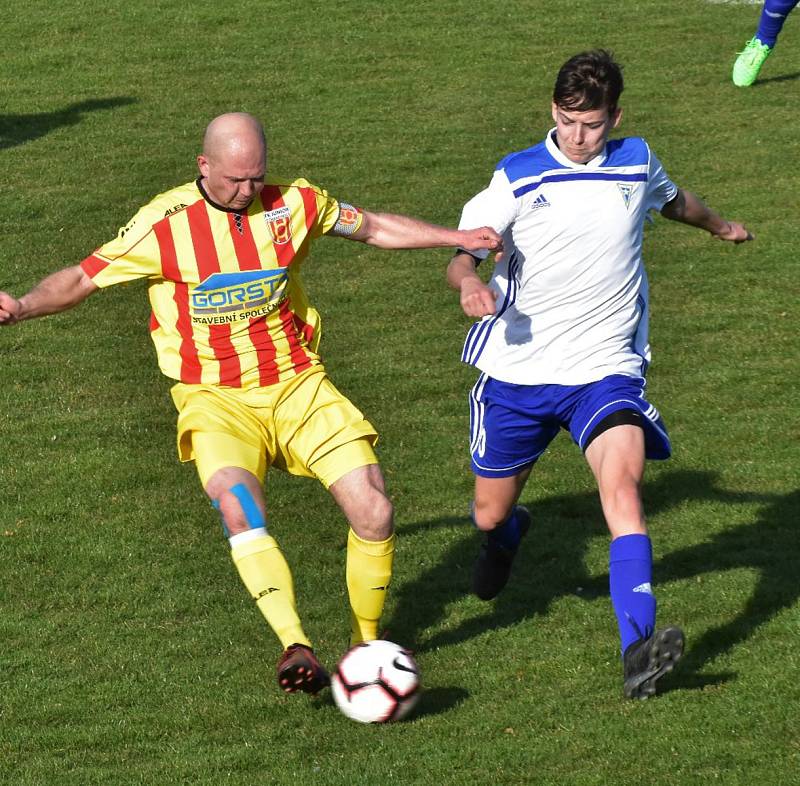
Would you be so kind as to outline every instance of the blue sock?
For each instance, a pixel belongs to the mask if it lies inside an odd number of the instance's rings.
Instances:
[[[488,532],[488,538],[504,548],[511,550],[515,550],[519,544],[522,536],[522,533],[520,528],[515,506],[505,522],[494,529]],[[474,514],[472,517],[474,522]]]
[[[774,47],[788,14],[793,10],[800,0],[765,0],[755,37],[762,43],[770,47]]]
[[[648,636],[654,631],[656,612],[656,601],[651,589],[652,565],[652,548],[650,538],[646,535],[632,534],[616,538],[610,545],[610,554],[609,567],[611,600],[617,618],[623,654],[631,643],[642,637]]]

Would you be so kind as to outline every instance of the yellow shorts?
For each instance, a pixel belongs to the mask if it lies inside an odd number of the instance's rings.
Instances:
[[[178,411],[177,440],[179,457],[182,462],[194,460],[204,487],[216,471],[225,467],[238,467],[249,471],[263,482],[268,468],[274,466],[296,475],[318,478],[327,488],[352,469],[378,462],[372,447],[377,440],[377,432],[358,409],[336,389],[321,366],[316,366],[286,381],[263,388],[239,389],[210,385],[177,383],[170,391]]]

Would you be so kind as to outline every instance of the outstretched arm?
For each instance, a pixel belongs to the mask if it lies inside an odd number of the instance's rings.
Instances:
[[[54,273],[44,279],[25,295],[18,299],[0,290],[0,326],[11,325],[21,321],[51,314],[66,310],[77,305],[98,289],[79,264]]]
[[[496,293],[481,280],[476,271],[476,259],[466,252],[457,252],[452,259],[447,268],[447,280],[449,285],[460,292],[460,302],[465,315],[473,317],[482,317],[496,312]]]
[[[677,195],[661,209],[661,213],[664,217],[706,230],[717,238],[733,242],[738,244],[753,239],[753,235],[740,223],[725,220],[714,211],[707,207],[701,199],[691,192],[679,188]]]
[[[468,230],[457,230],[431,224],[408,216],[364,211],[361,224],[356,232],[352,233],[349,238],[385,249],[403,249],[445,247],[459,247],[470,251],[483,249],[498,250],[502,247],[501,236],[490,227],[484,227]]]

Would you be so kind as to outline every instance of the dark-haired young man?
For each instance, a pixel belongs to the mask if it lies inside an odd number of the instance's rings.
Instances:
[[[649,362],[647,278],[642,263],[643,222],[649,210],[659,210],[665,217],[707,230],[716,237],[738,243],[752,238],[743,225],[722,219],[696,196],[673,185],[643,138],[607,139],[622,117],[618,101],[623,88],[621,69],[608,52],[600,50],[577,54],[560,69],[553,92],[552,115],[556,125],[539,144],[501,160],[488,187],[464,206],[461,228],[490,225],[502,235],[505,250],[486,286],[475,271],[485,253],[458,251],[448,267],[448,282],[460,292],[460,304],[467,315],[481,318],[468,332],[462,359],[482,372],[470,395],[472,469],[476,476],[473,520],[486,536],[473,572],[473,590],[481,599],[492,599],[505,587],[520,540],[531,526],[529,512],[516,503],[534,464],[562,427],[582,449],[596,480],[610,536],[610,589],[621,638],[624,666],[624,692],[627,697],[647,698],[683,652],[683,633],[678,627],[655,628],[656,603],[651,588],[652,552],[639,492],[646,458],[667,459],[671,450],[666,428],[656,408],[645,399],[645,372]]]

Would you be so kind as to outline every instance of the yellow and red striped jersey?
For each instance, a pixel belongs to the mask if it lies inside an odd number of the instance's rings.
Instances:
[[[205,196],[199,180],[178,187],[153,198],[118,235],[80,263],[84,271],[99,288],[147,277],[152,314],[149,326],[163,374],[186,383],[217,384],[234,387],[266,386],[287,379],[320,362],[316,349],[319,335],[319,314],[308,304],[299,269],[308,252],[310,241],[331,230],[340,214],[339,203],[321,189],[301,179],[290,181],[267,178],[263,189],[244,212],[219,208]]]

